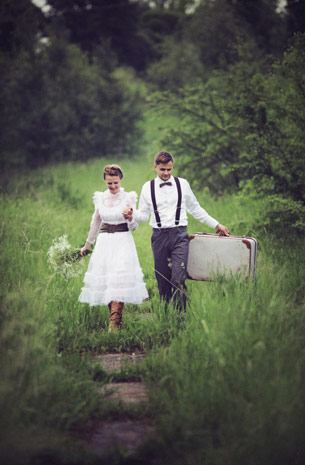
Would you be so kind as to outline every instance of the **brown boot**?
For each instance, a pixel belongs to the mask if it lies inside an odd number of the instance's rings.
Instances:
[[[113,301],[109,304],[110,311],[110,315],[109,332],[114,332],[121,329],[122,325],[122,311],[124,304],[123,302]]]

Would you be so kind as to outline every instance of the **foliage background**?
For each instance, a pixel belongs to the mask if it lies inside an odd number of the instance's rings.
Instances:
[[[113,155],[118,156],[144,154],[142,127],[143,116],[150,103],[166,117],[160,144],[178,157],[183,173],[200,188],[205,188],[213,195],[219,196],[226,192],[238,192],[243,195],[254,195],[261,203],[261,212],[254,222],[269,231],[304,232],[304,0],[285,2],[259,0],[255,2],[222,0],[164,0],[150,1],[144,0],[116,2],[112,0],[47,0],[43,11],[28,0],[1,0],[0,47],[0,100],[0,155],[3,183],[14,170],[32,168],[43,164],[72,160],[88,160],[95,157]]]
[[[156,426],[156,435],[140,454],[138,464],[151,457],[173,464],[302,464],[304,456],[304,37],[305,4],[303,0],[272,1],[222,0],[47,0],[44,12],[29,0],[0,0],[0,71],[1,291],[0,330],[1,354],[1,456],[7,464],[97,463],[95,458],[73,450],[64,438],[71,429],[92,419],[135,418],[147,413]],[[188,282],[192,308],[181,322],[171,309],[165,314],[158,298],[149,243],[150,227],[141,224],[134,236],[150,297],[143,307],[126,307],[123,333],[112,339],[107,332],[108,315],[101,307],[91,311],[77,302],[82,280],[65,281],[48,269],[46,253],[54,239],[68,232],[75,247],[83,244],[90,221],[92,192],[102,189],[101,171],[104,164],[117,161],[125,170],[124,188],[139,191],[144,181],[153,177],[152,162],[155,153],[164,148],[175,155],[175,174],[188,177],[201,204],[235,234],[256,236],[259,244],[257,279],[253,286],[238,280],[209,284]],[[149,354],[143,369],[120,375],[144,380],[148,384],[151,401],[148,411],[114,411],[108,400],[96,396],[96,385],[114,378],[80,356],[81,352],[143,350]],[[131,462],[119,450],[100,462],[115,465]],[[201,224],[190,218],[189,231],[201,231]],[[140,317],[151,314],[152,321]]]

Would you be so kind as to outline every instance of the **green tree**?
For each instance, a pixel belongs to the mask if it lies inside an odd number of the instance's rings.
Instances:
[[[226,71],[218,71],[204,84],[182,89],[175,94],[169,93],[158,94],[154,99],[164,110],[171,109],[179,119],[179,125],[166,131],[163,144],[183,158],[183,171],[201,187],[207,187],[212,193],[219,195],[226,191],[232,192],[237,191],[246,193],[253,192],[261,199],[262,209],[260,225],[272,228],[276,225],[280,228],[293,228],[302,231],[304,224],[304,36],[298,35],[280,60],[270,68],[263,67],[256,61],[251,59],[251,50],[248,46],[239,48],[239,60]]]
[[[282,49],[283,44],[286,39],[285,22],[283,16],[278,13],[278,0],[257,0],[253,1],[245,0],[227,0],[227,3],[232,7],[235,18],[240,27],[245,30],[247,34],[255,41],[259,49],[264,53],[278,54]]]
[[[247,133],[247,153],[243,152],[238,168],[243,169],[246,176],[252,180],[255,190],[262,200],[265,212],[263,225],[272,228],[276,225],[279,230],[292,227],[299,231],[303,231],[304,227],[305,183],[304,169],[305,153],[305,116],[304,111],[305,91],[304,68],[305,64],[304,41],[304,35],[298,34],[284,53],[282,59],[274,64],[272,73],[266,76],[262,75],[255,76],[252,82],[256,90],[258,100],[256,107],[252,106],[254,118],[253,124],[247,128],[247,121],[245,117],[243,126]],[[254,121],[258,119],[260,124]]]
[[[208,73],[213,70],[225,67],[236,60],[235,42],[241,35],[245,40],[246,36],[245,31],[240,27],[235,18],[232,6],[225,0],[219,0],[212,2],[202,2],[195,12],[188,26],[188,37],[193,43],[197,45],[200,51],[200,57]]]
[[[246,102],[246,112],[251,100],[256,101],[251,84],[252,77],[260,70],[259,62],[251,59],[251,46],[247,43],[246,46],[239,46],[235,51],[239,58],[237,63],[230,66],[229,71],[214,71],[213,76],[204,83],[186,86],[173,92],[169,91],[155,94],[151,101],[165,113],[169,108],[178,119],[178,124],[166,129],[164,142],[172,150],[182,157],[182,167],[187,176],[195,178],[197,183],[206,187],[215,195],[220,195],[225,191],[231,192],[238,189],[242,173],[236,167],[241,149],[240,127],[242,111],[239,107]],[[198,173],[196,178],[193,173]]]
[[[256,57],[272,53],[279,53],[286,39],[284,18],[277,13],[277,1],[259,0],[252,2],[245,0],[203,0],[193,14],[188,26],[188,38],[200,47],[201,59],[207,70],[222,69],[239,59],[234,46],[240,39],[244,42],[249,40],[255,48]]]
[[[129,153],[135,149],[140,134],[136,124],[141,115],[141,105],[138,91],[129,86],[124,78],[120,80],[114,72],[107,71],[99,58],[100,53],[97,51],[98,58],[90,65],[88,59],[76,46],[68,44],[64,39],[54,38],[46,44],[39,47],[34,55],[24,51],[15,59],[7,62],[2,78],[0,96],[2,104],[0,112],[1,142],[0,147],[1,159],[5,166],[24,164],[31,166],[52,161],[75,159],[87,159],[91,157],[112,154]]]
[[[117,56],[118,60],[121,65],[132,66],[137,70],[144,70],[149,61],[149,55],[153,56],[152,45],[145,32],[142,27],[142,15],[149,8],[138,3],[127,0],[117,1],[111,0],[65,0],[48,0],[48,3],[51,7],[48,17],[51,22],[61,20],[64,26],[70,33],[70,41],[77,45],[91,57],[95,48],[103,41],[109,41],[112,49]]]
[[[286,0],[285,11],[285,18],[287,22],[287,26],[289,34],[292,35],[296,32],[305,33],[305,0]]]
[[[159,60],[150,64],[147,70],[146,77],[148,81],[154,85],[155,89],[163,90],[178,89],[187,85],[201,82],[204,76],[204,69],[199,57],[199,50],[194,44],[183,39],[179,40],[173,37],[164,39],[162,46],[164,50],[162,58]]]
[[[0,0],[0,52],[2,55],[2,60],[6,57],[12,57],[19,53],[21,49],[32,51],[38,35],[43,30],[44,24],[44,17],[40,9],[35,6],[30,0]]]

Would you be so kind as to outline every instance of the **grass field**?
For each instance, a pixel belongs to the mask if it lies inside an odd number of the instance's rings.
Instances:
[[[150,388],[150,404],[148,413],[157,428],[153,441],[146,445],[139,463],[147,463],[145,457],[158,456],[165,464],[212,465],[266,465],[303,463],[304,443],[304,251],[302,238],[291,241],[272,238],[260,230],[248,230],[246,226],[255,215],[255,202],[234,196],[213,200],[204,191],[196,192],[198,199],[210,214],[229,227],[232,234],[255,236],[258,240],[257,280],[253,284],[240,279],[220,280],[210,283],[188,281],[191,307],[182,318],[169,309],[165,312],[158,299],[150,242],[151,228],[146,224],[140,225],[134,236],[150,299],[140,306],[130,305],[125,307],[123,332],[116,335],[107,333],[108,308],[90,308],[77,302],[84,275],[66,280],[48,267],[47,252],[53,240],[68,233],[70,243],[78,248],[84,244],[93,210],[92,193],[105,188],[101,176],[103,166],[110,162],[120,162],[125,174],[123,188],[139,192],[144,182],[153,176],[152,159],[159,147],[155,137],[147,147],[146,155],[137,159],[99,159],[84,163],[71,163],[48,167],[20,176],[9,184],[1,196],[1,381],[0,385],[1,423],[0,454],[6,464],[77,463],[75,455],[66,449],[63,442],[64,434],[73,426],[92,418],[111,415],[108,404],[98,398],[94,381],[105,383],[105,373],[98,374],[80,354],[92,351],[115,351],[142,350],[148,353],[145,365],[128,375],[141,377]],[[190,217],[189,232],[212,231]],[[127,464],[121,455],[100,463]],[[153,320],[139,318],[141,313],[152,313]],[[85,463],[92,463],[91,458],[84,458]],[[87,269],[88,257],[82,266]],[[179,173],[175,162],[175,174]]]

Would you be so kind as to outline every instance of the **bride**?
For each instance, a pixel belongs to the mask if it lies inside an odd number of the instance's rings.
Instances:
[[[109,333],[122,328],[122,312],[124,303],[141,304],[148,296],[133,237],[131,231],[136,230],[138,225],[134,219],[130,221],[126,220],[122,213],[124,209],[135,208],[137,197],[135,192],[125,192],[121,185],[123,174],[120,166],[113,164],[105,167],[103,175],[107,188],[104,192],[95,192],[93,198],[95,209],[91,221],[89,233],[85,244],[81,251],[81,255],[92,246],[97,236],[96,244],[90,259],[88,269],[84,277],[84,286],[79,297],[80,302],[87,303],[91,306],[108,305],[110,313]]]

